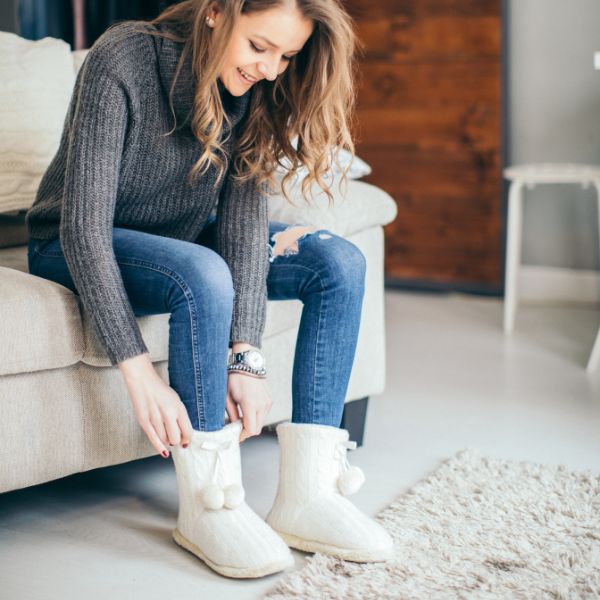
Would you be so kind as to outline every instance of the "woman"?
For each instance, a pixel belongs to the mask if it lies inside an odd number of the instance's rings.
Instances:
[[[218,572],[231,577],[260,577],[294,564],[289,547],[323,552],[355,561],[378,561],[390,556],[393,544],[387,532],[344,497],[362,485],[363,472],[347,463],[348,431],[339,428],[357,340],[364,287],[365,260],[358,247],[330,232],[268,220],[267,201],[278,160],[285,156],[295,168],[304,165],[319,185],[331,162],[323,149],[342,145],[354,151],[347,120],[353,106],[352,68],[355,40],[349,18],[337,0],[188,0],[167,8],[154,22],[126,21],[110,27],[91,48],[78,75],[57,154],[42,179],[35,202],[28,213],[30,273],[56,281],[77,293],[112,364],[121,370],[139,423],[158,452],[168,457],[167,445],[172,445],[180,502],[174,539]],[[292,422],[277,425],[281,453],[279,489],[266,523],[246,504],[242,487],[239,444],[246,437],[259,434],[271,404],[261,346],[267,299],[301,299],[304,305],[294,357]],[[135,317],[169,312],[169,386],[154,369]],[[289,142],[297,135],[297,150]]]

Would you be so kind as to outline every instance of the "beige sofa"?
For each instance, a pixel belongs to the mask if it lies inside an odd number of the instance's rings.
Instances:
[[[111,366],[91,327],[78,295],[54,282],[28,274],[27,245],[0,248],[0,493],[48,481],[75,473],[157,454],[137,422],[120,370]],[[383,278],[384,252],[383,226],[396,218],[396,206],[391,197],[379,188],[358,180],[349,180],[347,190],[337,191],[334,207],[328,208],[324,195],[316,195],[316,205],[310,209],[290,206],[280,195],[270,199],[270,218],[288,223],[311,224],[326,228],[349,239],[361,249],[367,260],[366,288],[357,350],[348,390],[342,425],[360,445],[368,396],[382,392],[385,384],[384,282]],[[263,348],[269,367],[269,384],[274,403],[265,425],[271,425],[290,418],[292,410],[291,377],[295,343],[302,307],[300,300],[268,302]],[[138,317],[142,334],[158,373],[168,382],[168,314]],[[0,213],[24,211],[31,203],[32,186],[21,197],[0,195]]]
[[[118,368],[111,366],[92,329],[77,295],[61,285],[27,273],[27,245],[0,249],[0,492],[21,488],[87,470],[157,454],[136,420],[122,376]],[[350,430],[351,438],[361,442],[366,397],[383,392],[385,381],[384,282],[383,278],[384,248],[383,225],[392,221],[396,213],[396,205],[385,192],[365,182],[353,180],[348,183],[348,193],[329,216],[339,224],[330,228],[355,243],[367,258],[366,286],[358,344],[346,401],[357,401],[354,412],[345,411],[343,426]],[[295,343],[302,307],[299,300],[268,301],[263,348],[269,367],[269,384],[274,403],[265,425],[291,418],[291,376]],[[138,317],[142,334],[158,371],[168,383],[168,314]],[[326,224],[309,211],[287,207],[282,198],[271,212],[271,218],[288,222]],[[297,211],[297,219],[291,218],[293,210]]]

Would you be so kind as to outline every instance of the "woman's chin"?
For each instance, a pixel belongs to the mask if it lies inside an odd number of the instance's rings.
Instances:
[[[223,86],[231,95],[236,96],[240,96],[244,94],[247,90],[248,89],[243,89],[243,86],[235,86],[235,87],[226,82],[219,76],[219,80],[220,80]]]

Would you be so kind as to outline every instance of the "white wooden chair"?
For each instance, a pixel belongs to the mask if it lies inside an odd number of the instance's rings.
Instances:
[[[581,164],[561,164],[542,163],[536,164],[515,165],[504,169],[504,177],[511,181],[508,200],[507,239],[505,279],[504,314],[504,333],[513,331],[518,298],[517,282],[521,256],[522,220],[523,188],[532,189],[538,184],[578,184],[586,188],[591,185],[595,187],[598,204],[598,213],[600,217],[600,167]],[[599,329],[586,369],[589,373],[594,371],[600,363],[600,331]],[[600,218],[599,219],[599,235],[600,233]]]

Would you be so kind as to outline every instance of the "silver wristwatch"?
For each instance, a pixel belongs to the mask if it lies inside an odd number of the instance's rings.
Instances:
[[[228,372],[240,372],[249,374],[261,378],[266,378],[266,362],[264,357],[260,351],[256,349],[249,349],[242,352],[231,352],[231,359],[227,366]]]

